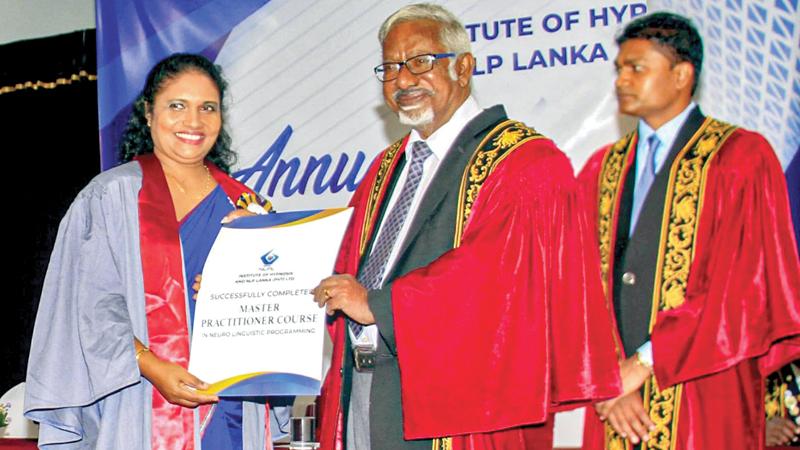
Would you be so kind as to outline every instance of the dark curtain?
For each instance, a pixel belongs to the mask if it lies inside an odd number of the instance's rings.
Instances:
[[[78,192],[99,170],[95,30],[86,30],[58,36],[12,43],[0,46],[0,121],[5,138],[2,155],[6,172],[6,233],[4,238],[12,252],[7,259],[10,263],[3,278],[5,285],[0,322],[0,395],[24,380],[33,326],[44,277],[60,220]],[[12,190],[17,200],[11,201]],[[11,182],[20,184],[12,188]]]

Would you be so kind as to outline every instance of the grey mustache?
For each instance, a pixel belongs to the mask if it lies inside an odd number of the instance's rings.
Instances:
[[[423,88],[411,88],[407,89],[401,89],[395,92],[391,95],[396,102],[400,96],[407,95],[411,95],[419,93],[423,93],[427,95],[432,96],[433,92],[427,89]]]

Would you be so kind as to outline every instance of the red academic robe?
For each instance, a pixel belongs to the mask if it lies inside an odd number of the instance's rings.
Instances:
[[[139,196],[140,239],[145,293],[149,349],[160,358],[188,368],[190,346],[184,280],[184,271],[179,234],[180,222],[176,220],[168,185],[159,161],[152,153],[136,157],[142,168],[143,175],[142,186]],[[195,429],[194,413],[192,409],[169,403],[157,389],[152,389],[151,441],[154,449],[193,449]],[[232,201],[242,205],[242,198],[256,198],[251,189],[230,177],[210,162],[205,161],[209,172]],[[212,410],[208,404],[200,407],[201,417],[205,417]],[[268,449],[272,447],[269,438],[269,418],[267,422]]]
[[[620,388],[613,343],[611,314],[604,303],[594,240],[580,206],[578,189],[569,161],[548,139],[535,139],[507,155],[486,180],[474,204],[459,245],[429,264],[392,280],[392,303],[399,364],[405,439],[453,437],[453,448],[531,448],[539,442],[551,443],[552,413],[616,395]],[[347,327],[341,317],[330,328],[334,344],[332,365],[324,387],[321,409],[321,443],[323,449],[339,448],[343,428],[340,401],[342,357]],[[361,233],[374,233],[364,208],[380,166],[380,155],[352,198],[355,213],[343,243],[337,271],[355,274],[359,266]],[[547,426],[519,428],[539,423]]]
[[[676,450],[703,449],[751,450],[764,448],[764,376],[800,354],[800,268],[789,212],[786,185],[780,165],[767,141],[759,134],[739,129],[730,136],[710,162],[697,231],[697,236],[683,304],[671,310],[659,312],[651,334],[656,382],[661,389],[683,383],[676,432],[664,446],[646,447]],[[578,178],[586,191],[592,218],[597,223],[598,176],[609,146],[598,151],[587,163]],[[604,449],[604,427],[592,410],[587,416],[583,449]],[[608,281],[609,299],[612,291],[613,259]],[[624,170],[632,169],[632,152]],[[617,216],[612,222],[616,228]]]

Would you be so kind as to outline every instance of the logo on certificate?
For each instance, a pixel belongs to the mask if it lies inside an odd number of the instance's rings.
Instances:
[[[264,265],[264,268],[271,268],[272,264],[273,264],[278,260],[279,256],[275,253],[274,254],[274,249],[269,251],[260,257],[260,258]]]

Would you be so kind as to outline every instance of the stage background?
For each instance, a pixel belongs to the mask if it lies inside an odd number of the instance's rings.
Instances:
[[[222,0],[157,2],[118,0],[103,0],[97,3],[100,118],[104,169],[116,163],[116,141],[147,70],[158,60],[175,51],[202,52],[222,65],[232,87],[228,120],[240,158],[234,175],[273,201],[280,210],[338,206],[345,204],[375,154],[407,132],[384,105],[372,67],[381,60],[376,30],[383,19],[398,7],[397,1],[353,2],[326,0],[313,2],[249,0],[230,5]],[[511,118],[520,119],[556,141],[578,170],[592,150],[624,133],[634,124],[615,115],[616,103],[612,93],[614,36],[624,23],[649,9],[645,2],[581,0],[572,2],[542,1],[533,5],[507,0],[488,2],[461,0],[441,2],[461,17],[473,41],[473,51],[478,62],[474,79],[474,95],[484,107],[504,103]],[[762,132],[771,140],[785,168],[797,150],[800,137],[800,82],[798,78],[798,45],[797,2],[732,1],[694,1],[690,2],[650,1],[650,9],[672,9],[694,18],[706,40],[706,60],[698,99],[707,113]]]
[[[115,165],[115,143],[148,68],[164,56],[177,51],[201,52],[221,65],[230,83],[229,123],[240,160],[233,175],[270,199],[279,210],[344,206],[376,153],[407,132],[385,106],[371,69],[382,60],[376,31],[384,18],[398,8],[398,1],[351,2],[335,0],[308,2],[281,0],[239,2],[234,9],[221,0],[161,3],[121,0],[98,1],[98,47],[100,115],[103,167]],[[511,118],[522,120],[556,141],[578,170],[594,149],[621,136],[635,125],[633,121],[617,116],[613,88],[614,37],[623,24],[648,10],[647,2],[583,0],[568,2],[548,1],[535,2],[462,0],[441,2],[462,19],[471,37],[477,63],[472,93],[483,107],[504,103]],[[671,9],[694,18],[706,42],[706,58],[698,100],[707,113],[763,132],[775,147],[784,166],[788,165],[800,142],[797,2],[729,1],[693,1],[689,2],[649,1],[649,9]],[[558,444],[578,445],[581,412],[559,416]]]
[[[379,85],[370,71],[380,60],[376,27],[402,2],[286,1],[119,1],[97,2],[98,56],[100,63],[100,126],[103,139],[103,168],[111,167],[115,160],[113,124],[125,123],[129,103],[141,87],[145,72],[160,58],[176,51],[201,51],[223,65],[232,84],[231,123],[240,161],[236,167],[240,178],[273,198],[281,210],[344,204],[376,152],[405,132],[381,102]],[[612,88],[613,35],[645,2],[554,2],[521,5],[508,1],[484,2],[462,0],[441,2],[460,15],[475,38],[473,49],[480,64],[475,79],[475,96],[484,107],[504,102],[510,114],[550,136],[568,153],[577,171],[591,150],[629,130],[632,124],[616,116]],[[4,63],[0,67],[0,110],[4,111],[4,129],[14,135],[6,146],[19,154],[9,167],[25,170],[32,182],[22,190],[35,205],[18,224],[19,241],[38,248],[14,250],[23,258],[12,278],[10,316],[16,319],[2,327],[0,392],[23,380],[31,326],[55,229],[70,200],[99,167],[93,102],[95,98],[94,60],[82,59],[86,48],[68,48],[58,36],[24,54],[9,46],[33,41],[2,45]],[[800,214],[800,163],[797,154],[800,137],[800,24],[797,0],[649,1],[649,10],[668,8],[692,17],[705,37],[706,59],[698,100],[705,112],[763,133],[771,141],[787,171],[796,225]],[[73,17],[94,1],[66,0],[57,6],[42,0],[1,0],[0,43],[38,36],[22,29],[59,23],[59,32],[85,27],[86,19]],[[74,75],[80,78],[71,83],[49,84]],[[58,100],[53,92],[63,89],[68,99]],[[20,68],[37,69],[18,79]],[[65,73],[60,60],[72,62]],[[557,60],[566,47],[566,63]],[[32,88],[39,82],[51,87]]]

